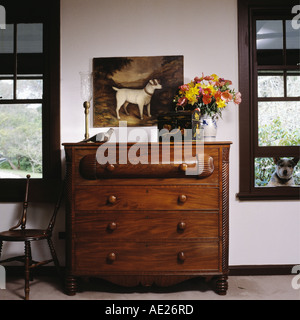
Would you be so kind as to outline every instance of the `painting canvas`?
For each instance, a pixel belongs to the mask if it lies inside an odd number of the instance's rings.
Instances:
[[[119,127],[119,121],[127,121],[127,126],[151,126],[156,125],[158,115],[172,111],[173,105],[173,98],[177,91],[179,86],[183,84],[183,56],[154,56],[150,57],[127,57],[93,58],[93,127]]]

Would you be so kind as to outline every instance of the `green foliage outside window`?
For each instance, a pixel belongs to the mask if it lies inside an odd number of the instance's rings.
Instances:
[[[42,169],[42,126],[41,105],[2,105],[0,109],[0,176],[5,177],[4,172],[24,177],[28,173],[33,173],[35,177],[41,177]]]

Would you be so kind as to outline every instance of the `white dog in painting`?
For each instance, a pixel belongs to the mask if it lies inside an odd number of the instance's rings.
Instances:
[[[124,104],[124,108],[127,116],[129,114],[127,110],[128,103],[137,104],[139,108],[140,116],[141,120],[143,120],[143,110],[144,106],[148,106],[147,107],[148,116],[151,117],[150,110],[150,105],[151,99],[156,89],[161,89],[162,86],[157,79],[153,79],[155,80],[150,80],[144,89],[132,89],[124,88],[120,89],[113,87],[114,90],[117,91],[116,95],[117,105],[116,110],[117,118],[120,119],[119,110]]]

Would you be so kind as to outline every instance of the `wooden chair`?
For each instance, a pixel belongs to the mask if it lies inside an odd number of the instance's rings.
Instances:
[[[26,229],[26,225],[28,202],[28,197],[29,183],[30,175],[27,175],[25,197],[23,205],[23,211],[20,219],[17,225],[6,231],[0,233],[0,259],[2,249],[3,241],[16,242],[25,242],[25,256],[19,256],[0,261],[0,265],[5,262],[15,261],[19,261],[24,262],[25,268],[25,300],[29,300],[29,290],[30,269],[32,269],[49,263],[53,261],[58,272],[61,276],[59,263],[53,244],[51,237],[55,222],[58,211],[59,210],[63,194],[63,186],[60,195],[54,209],[54,211],[48,226],[46,230],[42,229]],[[41,240],[47,240],[51,253],[52,259],[39,262],[32,260],[31,249],[31,241],[39,241]]]

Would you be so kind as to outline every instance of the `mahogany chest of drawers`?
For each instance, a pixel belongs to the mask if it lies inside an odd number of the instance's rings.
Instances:
[[[168,286],[195,277],[217,277],[216,292],[225,295],[227,290],[228,262],[228,224],[229,156],[230,142],[210,142],[204,144],[204,153],[200,158],[195,142],[189,143],[173,143],[166,145],[164,143],[148,144],[110,144],[90,143],[64,144],[67,170],[66,237],[66,277],[65,288],[67,294],[73,295],[77,292],[77,277],[99,277],[120,285],[133,286],[140,284],[147,286],[154,284],[161,286]],[[192,152],[186,152],[187,144]],[[192,175],[188,170],[194,170]]]

